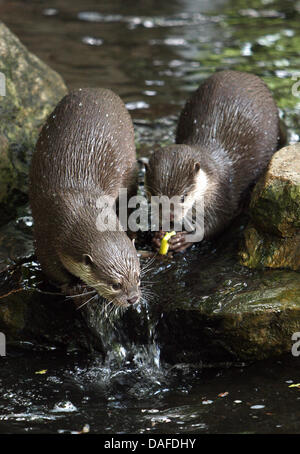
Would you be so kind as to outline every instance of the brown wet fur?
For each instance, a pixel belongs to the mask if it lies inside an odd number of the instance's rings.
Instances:
[[[133,125],[129,114],[120,98],[110,90],[85,88],[73,91],[62,99],[48,119],[40,134],[32,160],[30,172],[30,201],[34,222],[34,232],[37,256],[45,273],[52,282],[62,285],[71,285],[77,278],[66,267],[62,261],[62,257],[67,257],[68,263],[82,265],[84,255],[89,255],[93,260],[88,272],[94,281],[101,280],[110,285],[117,281],[122,283],[122,295],[115,299],[116,304],[124,305],[128,303],[127,299],[140,294],[137,287],[140,271],[139,261],[134,246],[124,231],[99,232],[96,227],[97,214],[96,201],[101,195],[109,195],[117,199],[119,188],[127,188],[131,191],[134,186],[136,173],[136,157]],[[86,282],[85,276],[80,275],[81,281]]]
[[[247,191],[265,170],[273,154],[284,140],[279,123],[278,109],[266,84],[258,77],[252,74],[235,71],[222,71],[214,74],[202,83],[187,101],[180,115],[176,133],[176,144],[158,150],[151,156],[146,174],[146,189],[152,195],[166,195],[170,197],[187,193],[194,188],[193,166],[198,163],[208,176],[209,186],[204,198],[205,210],[205,228],[204,237],[209,238],[221,232],[238,213],[243,199]],[[183,250],[191,244],[184,241],[184,235],[178,234],[170,239],[170,250]],[[154,237],[155,248],[159,247],[161,233],[157,232]]]

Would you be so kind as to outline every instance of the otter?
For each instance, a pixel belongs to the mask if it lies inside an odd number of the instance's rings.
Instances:
[[[29,196],[34,224],[34,234],[37,257],[45,274],[51,282],[67,288],[79,282],[93,288],[101,296],[118,306],[126,307],[138,302],[140,298],[140,264],[134,244],[120,226],[114,230],[98,230],[97,221],[99,210],[98,201],[105,195],[117,200],[120,188],[132,189],[135,183],[136,169],[136,156],[133,124],[130,116],[124,104],[118,95],[107,89],[86,88],[72,91],[61,100],[47,120],[40,133],[31,162]]]
[[[278,109],[270,91],[266,85],[258,76],[243,72],[227,70],[217,72],[204,81],[187,101],[180,115],[177,127],[175,144],[158,150],[153,153],[146,168],[145,186],[149,197],[165,195],[171,198],[177,195],[181,201],[181,221],[186,216],[187,210],[194,206],[195,202],[202,198],[204,205],[204,221],[203,238],[212,238],[227,227],[240,210],[242,202],[249,189],[266,168],[273,154],[277,150],[280,139],[280,127]],[[181,231],[170,239],[170,251],[184,251],[193,242],[187,240],[186,232]],[[159,248],[164,231],[155,233],[153,240],[155,248]]]

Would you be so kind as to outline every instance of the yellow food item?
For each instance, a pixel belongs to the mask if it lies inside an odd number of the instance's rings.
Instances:
[[[159,254],[164,255],[166,255],[168,251],[169,247],[169,243],[168,242],[171,237],[177,234],[175,233],[177,232],[173,231],[171,232],[167,232],[164,236],[161,241],[161,245],[159,250]]]

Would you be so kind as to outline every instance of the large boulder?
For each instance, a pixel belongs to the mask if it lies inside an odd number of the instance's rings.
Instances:
[[[16,206],[27,200],[27,181],[30,158],[36,142],[40,127],[59,101],[67,92],[67,88],[62,79],[59,75],[26,49],[19,40],[4,24],[0,22],[0,71],[1,75],[0,106],[0,201],[1,223],[15,215]]]
[[[244,249],[241,253],[242,263],[251,268],[260,267],[300,269],[300,143],[281,148],[273,157],[266,173],[259,181],[254,189],[250,205],[250,212],[251,220],[244,233],[245,240]]]

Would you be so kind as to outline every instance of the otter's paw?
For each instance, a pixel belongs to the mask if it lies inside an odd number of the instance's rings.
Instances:
[[[153,235],[152,242],[153,248],[157,251],[159,251],[161,245],[161,241],[165,234],[165,232],[161,231],[157,231],[159,232],[155,232],[154,237]]]
[[[177,232],[169,241],[169,250],[175,252],[182,252],[193,245],[193,242],[190,242],[186,241],[186,232]]]

